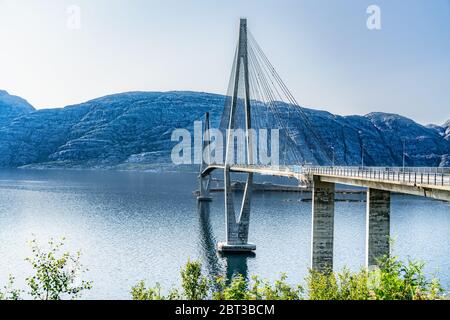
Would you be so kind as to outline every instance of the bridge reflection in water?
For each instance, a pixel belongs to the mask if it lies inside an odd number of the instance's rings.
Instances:
[[[210,220],[210,202],[206,201],[198,201],[199,235],[200,248],[202,248],[203,264],[210,279],[215,283],[218,277],[226,277],[228,283],[235,275],[241,275],[245,278],[248,278],[248,267],[247,260],[255,257],[254,252],[246,252],[235,254],[218,253],[216,249],[216,242]]]

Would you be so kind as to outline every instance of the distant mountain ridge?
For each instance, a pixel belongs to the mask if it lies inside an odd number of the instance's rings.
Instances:
[[[444,135],[446,140],[450,140],[450,120],[448,120],[443,126],[442,128],[446,130],[444,130]]]
[[[35,110],[27,101],[19,97],[11,95],[6,91],[0,89],[0,127],[8,123],[13,119],[27,113],[31,112]]]
[[[193,92],[132,92],[110,95],[79,104],[58,109],[35,110],[25,99],[9,95],[6,91],[0,91],[0,167],[96,168],[142,168],[148,165],[170,162],[170,152],[175,143],[170,140],[173,129],[179,128],[192,128],[193,122],[202,117],[205,112],[210,111],[213,124],[217,125],[224,105],[224,96],[214,94]],[[402,162],[403,145],[402,140],[406,140],[407,166],[450,166],[450,121],[443,125],[422,126],[410,119],[398,115],[382,113],[372,113],[365,116],[339,116],[323,111],[304,109],[317,133],[326,144],[334,147],[336,165],[359,165],[361,161],[361,149],[364,145],[365,165],[378,166],[399,166]],[[315,143],[301,119],[294,119],[294,131],[299,143],[299,151],[314,162],[319,163],[324,160],[311,147]]]

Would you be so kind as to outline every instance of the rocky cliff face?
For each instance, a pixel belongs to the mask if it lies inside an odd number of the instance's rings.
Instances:
[[[217,125],[224,105],[224,96],[203,93],[185,92],[133,92],[108,96],[61,109],[35,110],[24,100],[0,91],[0,167],[20,167],[24,166],[78,168],[126,168],[158,163],[169,163],[171,150],[175,143],[171,141],[172,131],[177,128],[185,128],[192,129],[194,120],[201,119],[207,110],[211,113],[213,125]],[[314,129],[326,145],[333,146],[335,150],[336,165],[359,165],[361,161],[361,151],[363,146],[366,165],[391,166],[402,164],[403,140],[406,142],[407,166],[450,166],[450,125],[424,127],[409,119],[396,115],[380,113],[374,113],[364,116],[338,116],[322,111],[305,109]],[[299,119],[291,119],[300,154],[304,155],[305,160],[320,163],[324,161],[323,157],[314,147],[315,142],[311,137],[308,127]]]
[[[170,141],[172,131],[176,128],[192,127],[193,120],[199,118],[208,110],[220,110],[223,105],[223,97],[217,95],[189,93],[145,93],[135,92],[109,96],[93,100],[79,105],[58,109],[40,110],[19,115],[11,114],[8,124],[0,128],[0,167],[18,167],[28,165],[35,165],[51,167],[62,167],[103,168],[112,167],[128,161],[149,163],[168,162],[171,149],[173,145]]]
[[[9,123],[10,120],[30,112],[35,111],[33,107],[25,100],[19,97],[10,95],[5,90],[0,90],[0,127],[1,127]]]

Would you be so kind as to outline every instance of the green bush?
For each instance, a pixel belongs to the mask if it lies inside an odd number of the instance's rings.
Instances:
[[[220,289],[213,292],[213,299],[218,300],[297,300],[302,299],[303,288],[300,286],[290,286],[286,281],[288,277],[283,273],[278,281],[277,279],[272,286],[267,280],[262,280],[256,276],[252,277],[250,282],[241,275],[235,276],[227,286],[224,278],[218,278],[219,288]]]
[[[236,275],[228,285],[226,283],[226,279],[221,277],[217,279],[218,286],[213,294],[213,300],[252,300],[248,288],[248,283],[246,279],[241,275]]]
[[[264,282],[261,298],[265,300],[298,300],[302,299],[303,294],[304,290],[302,286],[299,285],[295,286],[291,286],[286,283],[287,277],[285,274],[282,274],[280,279],[275,281],[273,288],[268,282]],[[256,281],[256,277],[253,279]]]
[[[405,263],[401,261],[396,257],[385,257],[379,261],[379,267],[370,271],[364,270],[353,274],[346,269],[340,273],[319,273],[315,271],[311,271],[307,279],[309,299],[314,300],[432,300],[444,298],[442,287],[437,279],[427,280],[424,274],[424,264],[419,262],[411,261]]]
[[[372,291],[375,299],[384,300],[425,300],[441,298],[444,292],[438,280],[437,279],[427,280],[424,274],[424,263],[409,260],[407,263],[400,262],[396,257],[386,257],[380,261],[380,269],[373,271],[378,282],[373,285]]]
[[[181,294],[177,289],[173,289],[165,296],[161,293],[162,289],[159,283],[154,287],[146,288],[144,281],[139,282],[136,286],[132,287],[131,291],[132,299],[135,300],[178,300],[182,299],[193,300],[203,300],[207,298],[210,288],[208,279],[202,275],[202,267],[201,263],[188,261],[187,263],[180,273],[182,281],[181,287],[183,289]]]
[[[61,252],[64,245],[63,240],[59,242],[55,242],[51,239],[48,243],[49,247],[48,251],[43,250],[39,245],[35,239],[31,241],[32,256],[26,259],[32,266],[35,273],[25,280],[30,288],[29,294],[36,300],[60,300],[64,297],[74,299],[79,297],[84,290],[90,290],[92,287],[92,282],[83,280],[78,281],[78,277],[87,271],[80,262],[81,253],[79,252],[73,255],[68,252]]]
[[[182,298],[176,289],[171,290],[167,296],[165,296],[161,293],[162,287],[157,283],[155,287],[151,288],[146,288],[144,281],[140,281],[137,285],[132,288],[131,293],[133,300],[179,300]]]
[[[82,292],[92,288],[92,282],[78,279],[86,271],[80,262],[81,253],[72,254],[68,252],[61,252],[64,245],[63,238],[59,243],[52,240],[48,242],[49,250],[44,250],[35,239],[30,242],[32,252],[32,256],[25,259],[31,264],[34,274],[25,279],[29,289],[28,293],[34,300],[59,300],[66,298],[75,299],[80,297]],[[25,291],[13,288],[14,282],[14,278],[10,276],[8,283],[4,288],[3,292],[0,292],[0,300],[4,299],[11,300],[19,300]]]
[[[139,282],[136,286],[132,287],[131,294],[133,300],[178,300],[182,299],[191,300],[204,300],[210,298],[217,300],[292,300],[301,299],[301,295],[303,290],[300,286],[292,287],[286,283],[287,277],[284,275],[272,285],[267,281],[262,281],[258,278],[254,276],[250,284],[242,275],[238,275],[231,279],[230,283],[226,285],[226,279],[221,277],[217,278],[215,283],[208,281],[207,277],[202,274],[202,266],[200,262],[193,262],[189,261],[180,272],[181,276],[181,284],[182,292],[180,293],[175,289],[170,290],[168,295],[163,295],[161,286],[157,283],[155,287],[146,288],[144,281]]]
[[[446,298],[438,279],[427,279],[424,274],[424,263],[410,260],[406,263],[393,256],[388,256],[378,262],[379,267],[371,270],[363,269],[359,272],[353,273],[346,269],[341,272],[327,272],[321,273],[311,269],[306,279],[306,289],[299,285],[295,286],[288,284],[286,275],[282,274],[280,278],[272,283],[254,276],[249,280],[241,275],[236,275],[227,284],[227,279],[221,277],[211,282],[202,272],[201,262],[190,261],[180,270],[181,282],[181,291],[172,288],[166,295],[162,294],[163,288],[158,284],[153,287],[147,288],[143,280],[131,289],[132,300],[203,300],[207,299],[224,300],[298,300],[302,299],[317,300],[434,300]],[[78,299],[83,291],[92,289],[92,282],[79,279],[81,275],[87,271],[80,262],[81,252],[74,254],[62,251],[64,238],[61,242],[48,241],[49,250],[44,250],[35,239],[31,241],[32,256],[26,259],[32,266],[35,274],[25,279],[29,289],[26,293],[34,299],[39,300],[59,300],[65,298]],[[0,300],[19,300],[25,291],[14,288],[14,277],[10,276],[6,285],[0,289]]]
[[[184,297],[188,300],[202,300],[206,298],[208,294],[209,288],[209,283],[208,278],[202,275],[202,267],[201,263],[197,262],[190,262],[189,260],[184,269],[181,270],[181,274],[183,293]]]
[[[0,292],[0,300],[18,300],[20,299],[20,295],[23,291],[16,289],[14,289],[14,276],[10,275],[7,283]]]
[[[161,289],[159,285],[154,288],[146,289],[143,282],[132,288],[132,298],[137,300],[174,299],[202,300],[210,297],[216,300],[298,300],[302,299],[317,300],[432,300],[444,298],[443,291],[437,279],[427,280],[424,274],[424,264],[412,261],[404,263],[395,257],[386,257],[379,262],[379,267],[369,271],[364,269],[359,272],[353,273],[346,269],[341,272],[327,272],[321,273],[311,269],[306,279],[307,290],[304,290],[300,285],[294,286],[288,285],[286,275],[282,275],[279,279],[272,284],[255,276],[249,281],[241,275],[237,275],[227,284],[226,278],[218,278],[215,283],[209,283],[201,273],[201,264],[197,262],[189,262],[181,272],[183,293],[180,295],[173,292],[166,297],[160,296]]]

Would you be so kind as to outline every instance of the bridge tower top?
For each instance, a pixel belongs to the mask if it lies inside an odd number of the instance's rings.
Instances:
[[[253,138],[249,131],[252,127],[251,118],[251,108],[250,89],[249,70],[248,41],[247,18],[241,18],[240,21],[239,42],[236,61],[235,60],[236,70],[233,81],[234,82],[233,95],[231,101],[231,107],[228,124],[228,128],[226,156],[225,162],[228,164],[234,160],[229,158],[234,154],[229,148],[233,148],[231,141],[233,139],[231,130],[235,129],[236,117],[236,109],[238,108],[239,92],[239,88],[243,88],[245,96],[243,100],[245,101],[245,129],[247,133],[246,141],[247,147],[247,164],[254,164],[253,145],[252,146]]]

